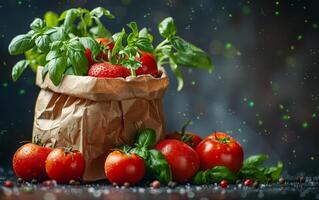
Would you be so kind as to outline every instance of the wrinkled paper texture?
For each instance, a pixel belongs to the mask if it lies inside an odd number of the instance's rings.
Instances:
[[[39,66],[37,74],[36,83],[41,89],[36,102],[35,111],[33,133],[33,138],[37,137],[48,146],[63,147],[72,147],[82,152],[85,158],[86,164],[86,169],[83,178],[86,181],[93,181],[101,179],[105,179],[104,164],[106,157],[111,150],[123,144],[133,144],[137,130],[144,128],[152,128],[156,130],[158,140],[164,136],[165,132],[164,116],[162,104],[162,99],[169,83],[168,78],[164,72],[160,78],[155,78],[149,75],[145,75],[137,77],[117,78],[98,78],[86,76],[80,76],[66,75],[60,85],[57,87],[51,82],[48,75],[43,82],[41,72],[42,68]]]

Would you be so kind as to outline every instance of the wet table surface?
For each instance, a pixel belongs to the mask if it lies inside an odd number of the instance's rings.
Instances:
[[[128,188],[122,187],[115,187],[104,181],[94,183],[77,185],[46,185],[42,183],[36,184],[27,183],[17,184],[16,179],[11,171],[6,171],[0,168],[0,200],[22,199],[27,200],[55,200],[59,199],[74,200],[94,199],[117,200],[126,199],[133,200],[146,199],[167,200],[190,199],[213,200],[226,199],[292,199],[319,199],[319,177],[305,177],[305,181],[300,182],[294,177],[286,177],[286,180],[284,184],[260,184],[258,188],[244,186],[240,183],[231,185],[226,189],[222,189],[216,184],[202,186],[190,185],[181,185],[174,188],[165,187],[161,187],[158,189],[153,189],[144,185],[136,186]],[[14,187],[6,187],[2,185],[6,180],[10,180],[14,183]]]

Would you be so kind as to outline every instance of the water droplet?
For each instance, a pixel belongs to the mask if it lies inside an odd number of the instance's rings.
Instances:
[[[297,38],[297,40],[302,40],[303,38],[303,36],[302,35],[298,35]]]
[[[25,94],[25,90],[24,89],[20,89],[19,91],[19,95],[24,95]]]

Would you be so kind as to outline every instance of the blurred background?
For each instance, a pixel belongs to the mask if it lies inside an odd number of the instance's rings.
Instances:
[[[11,168],[11,158],[20,141],[31,140],[34,107],[39,89],[35,86],[34,73],[28,69],[15,84],[11,79],[11,68],[21,58],[17,56],[9,56],[7,49],[9,43],[14,36],[29,31],[29,25],[35,17],[43,17],[44,13],[49,10],[59,13],[71,7],[82,7],[90,9],[100,6],[107,8],[117,17],[115,21],[105,21],[105,25],[114,32],[119,32],[124,25],[133,20],[141,27],[150,27],[157,43],[160,39],[157,29],[158,22],[169,15],[175,18],[179,35],[197,45],[209,53],[215,66],[214,72],[210,74],[205,71],[184,69],[185,88],[180,92],[176,91],[177,85],[175,79],[170,72],[170,86],[164,100],[166,115],[167,131],[178,130],[186,119],[192,119],[193,123],[188,129],[203,136],[215,131],[226,131],[239,140],[244,148],[246,156],[258,153],[270,154],[270,164],[282,160],[287,173],[292,174],[305,173],[309,175],[319,174],[318,130],[319,126],[319,100],[318,27],[319,22],[318,1],[302,1],[298,0],[274,1],[269,0],[259,1],[189,0],[99,0],[68,1],[48,0],[44,1],[26,0],[0,0],[0,7],[0,168]]]

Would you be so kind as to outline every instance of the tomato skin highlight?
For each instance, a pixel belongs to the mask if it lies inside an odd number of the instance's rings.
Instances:
[[[104,169],[105,169],[105,174],[107,178],[110,182],[115,183],[119,185],[123,185],[124,183],[128,183],[131,185],[133,185],[137,183],[141,180],[142,180],[145,174],[145,166],[144,161],[142,158],[135,154],[126,154],[120,151],[113,151],[107,156]]]
[[[48,178],[45,168],[45,161],[48,155],[52,150],[52,149],[48,147],[44,147],[31,143],[27,143],[19,148],[15,153],[13,157],[13,169],[17,177],[27,181],[31,181],[32,179],[36,179],[40,181],[45,180]]]
[[[85,167],[85,161],[83,155],[78,151],[67,152],[62,148],[57,148],[52,151],[48,156],[46,160],[46,171],[50,179],[57,181],[59,183],[64,184],[69,183],[70,180],[74,180],[77,181],[81,180],[84,173]]]
[[[160,142],[156,145],[156,149],[160,151],[165,157],[169,164],[171,168],[173,179],[175,181],[179,183],[184,183],[190,180],[195,174],[198,170],[200,166],[200,162],[197,154],[193,148],[183,142],[173,139],[165,139]]]
[[[241,146],[236,140],[225,133],[219,132],[215,132],[207,137],[196,147],[196,151],[199,156],[201,165],[201,169],[204,170],[210,169],[216,166],[224,166],[228,168],[235,173],[239,171],[242,166],[244,154]]]
[[[175,132],[167,134],[165,138],[168,139],[174,139],[179,140],[187,144],[193,148],[197,148],[195,147],[202,141],[201,137],[200,137],[196,134],[191,132],[187,132],[185,133],[186,137],[190,138],[190,141],[182,141],[182,136],[184,136],[180,133],[178,132]]]
[[[154,57],[151,53],[142,51],[141,52],[142,55],[140,57],[136,57],[138,58],[136,59],[142,63],[141,67],[139,67],[136,71],[136,75],[138,75],[149,74],[153,76],[157,76],[159,73],[157,66],[157,63]]]

